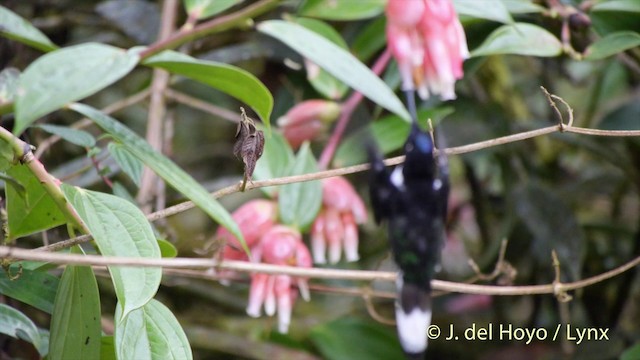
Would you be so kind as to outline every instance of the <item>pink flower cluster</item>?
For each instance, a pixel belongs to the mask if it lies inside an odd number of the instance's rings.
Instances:
[[[252,200],[238,208],[232,215],[244,237],[246,244],[251,251],[251,260],[244,252],[237,238],[224,228],[219,228],[214,236],[225,243],[221,256],[226,260],[234,260],[260,262],[268,264],[292,266],[307,268],[312,266],[311,254],[302,239],[301,233],[297,230],[277,223],[277,203],[269,200]],[[339,262],[343,248],[348,261],[358,261],[358,232],[357,225],[367,221],[367,213],[363,202],[345,178],[335,177],[323,180],[323,208],[312,226],[311,239],[315,263],[326,263],[325,253],[329,248],[329,262]],[[273,275],[256,273],[251,276],[251,282],[247,312],[251,317],[259,317],[263,310],[269,316],[278,315],[278,330],[284,333],[288,331],[293,305],[299,291],[303,299],[310,300],[307,279],[285,275]],[[223,272],[219,274],[224,278],[230,272]]]
[[[251,251],[252,259],[248,258],[237,238],[224,228],[220,227],[217,231],[215,237],[226,243],[221,256],[227,260],[236,260],[260,262],[269,264],[308,267],[312,267],[311,256],[306,246],[302,241],[302,235],[296,230],[276,223],[277,213],[277,206],[275,202],[267,200],[251,200],[234,211],[232,215],[244,237],[245,241]],[[280,332],[287,332],[290,321],[293,304],[297,296],[295,289],[297,287],[305,300],[310,299],[306,279],[294,278],[288,275],[273,275],[257,273],[251,276],[251,283],[247,314],[253,317],[260,317],[263,304],[266,315],[271,316],[278,314],[278,328]],[[219,274],[224,277],[228,272]]]
[[[402,80],[402,86],[403,90],[417,89],[421,98],[426,99],[430,93],[439,95],[444,100],[455,99],[454,85],[456,81],[462,78],[463,74],[462,63],[469,55],[464,30],[458,19],[451,0],[389,0],[386,7],[387,23],[387,36],[388,46],[398,63]]]

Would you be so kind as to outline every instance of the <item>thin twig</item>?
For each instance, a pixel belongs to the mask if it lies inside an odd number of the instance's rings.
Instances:
[[[67,265],[85,265],[154,267],[209,270],[214,269],[232,270],[242,272],[259,272],[269,274],[282,274],[300,277],[362,281],[396,281],[397,274],[393,272],[366,270],[352,270],[317,268],[304,268],[238,261],[225,261],[219,262],[214,259],[196,258],[162,258],[158,259],[127,257],[112,257],[93,255],[82,255],[33,250],[4,246],[0,246],[0,259],[7,258],[18,260],[32,260]],[[501,286],[468,284],[437,280],[432,280],[432,288],[436,290],[460,293],[509,296],[541,294],[555,294],[559,291],[570,291],[586,287],[603,281],[623,273],[640,264],[640,256],[614,269],[593,277],[569,283],[563,283],[559,286],[554,284],[519,286]]]
[[[292,183],[316,180],[337,176],[347,175],[368,170],[370,164],[361,164],[346,167],[293,176],[289,176],[265,180],[257,180],[247,184],[246,190],[250,190],[265,187],[283,185]],[[440,150],[449,155],[457,155],[476,151],[496,146],[515,142],[561,131],[559,125],[547,127],[471,144]],[[601,130],[573,127],[565,127],[563,132],[570,132],[588,135],[614,137],[621,137],[640,136],[640,130]],[[186,201],[181,203],[147,215],[148,220],[153,221],[181,213],[195,207],[194,202]],[[56,243],[44,248],[48,250],[58,250],[91,240],[90,237],[83,237],[82,240],[75,238]],[[239,192],[241,188],[241,182],[210,193],[213,198],[219,198]],[[387,166],[397,165],[404,161],[404,155],[384,160]]]
[[[237,113],[215,105],[183,93],[170,88],[168,88],[165,92],[166,97],[175,101],[218,117],[231,122],[237,123],[239,120]]]

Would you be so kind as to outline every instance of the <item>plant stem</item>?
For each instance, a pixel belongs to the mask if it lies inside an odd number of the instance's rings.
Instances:
[[[241,24],[248,19],[255,17],[268,11],[279,5],[280,0],[261,0],[234,13],[224,16],[218,17],[214,19],[196,26],[189,30],[177,32],[168,37],[167,39],[156,42],[140,53],[141,60],[167,49],[172,49],[192,40],[207,35],[226,30]]]

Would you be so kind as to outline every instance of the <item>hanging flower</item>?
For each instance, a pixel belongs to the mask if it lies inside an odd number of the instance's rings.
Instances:
[[[326,255],[328,246],[328,257],[331,264],[339,261],[343,250],[347,261],[355,261],[359,260],[358,249],[358,235],[357,224],[364,224],[367,220],[367,212],[362,200],[348,181],[342,177],[332,177],[322,181],[323,195],[323,206],[311,229],[311,244],[314,262],[323,264],[327,262]]]
[[[252,275],[248,305],[246,310],[247,314],[253,317],[259,317],[261,313],[261,308],[264,307],[265,312],[269,317],[278,314],[278,331],[285,334],[289,327],[293,305],[297,296],[295,289],[297,286],[304,300],[309,301],[309,291],[306,279],[292,277],[288,275],[273,275],[257,273]],[[298,231],[282,225],[277,225],[272,228],[261,238],[258,251],[260,255],[260,261],[269,264],[305,267],[311,267],[311,257],[308,250],[302,241],[301,235]]]
[[[272,227],[274,226],[277,215],[277,210],[276,203],[272,201],[261,199],[258,199],[247,202],[241,206],[232,213],[233,220],[237,223],[238,227],[244,238],[247,247],[251,249],[257,245],[260,237]],[[232,260],[248,260],[239,240],[224,227],[219,227],[214,236],[215,238],[224,242],[226,248],[222,251],[229,253]],[[235,256],[234,252],[245,254],[245,256]]]
[[[326,126],[337,118],[341,110],[340,105],[335,102],[322,100],[307,100],[298,104],[292,108],[283,116],[277,120],[278,126],[282,129],[283,135],[293,148],[298,148],[304,141],[314,139],[323,132]]]
[[[458,19],[451,0],[389,0],[386,8],[387,20],[387,38],[389,48],[398,63],[401,76],[403,90],[417,89],[421,98],[426,99],[430,93],[440,95],[441,99],[448,100],[455,98],[455,81],[463,77],[462,63],[469,55],[464,30]]]

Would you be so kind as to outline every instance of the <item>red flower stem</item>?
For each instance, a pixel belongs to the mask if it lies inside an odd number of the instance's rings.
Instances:
[[[319,170],[323,170],[327,169],[335,153],[353,112],[363,98],[363,96],[360,92],[354,91],[348,99],[343,103],[341,113],[333,132],[322,153],[319,162]],[[372,70],[376,75],[380,75],[387,65],[391,58],[391,54],[389,50],[385,49],[381,56],[377,59],[372,68]]]

